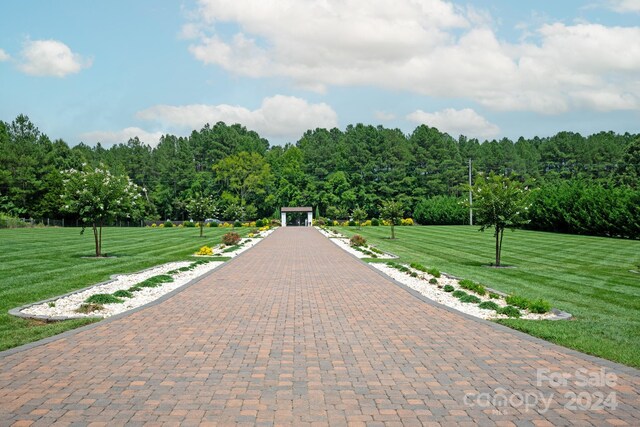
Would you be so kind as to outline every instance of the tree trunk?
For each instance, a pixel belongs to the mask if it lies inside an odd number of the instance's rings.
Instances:
[[[496,257],[495,266],[498,267],[501,265],[501,251],[502,241],[504,230],[505,229],[496,229],[496,235],[495,233],[496,241]]]
[[[102,232],[103,222],[104,221],[100,220],[99,225],[99,230],[98,249],[99,253],[98,256],[101,257],[102,255]]]
[[[200,237],[203,237],[203,230],[204,226],[203,222],[200,222],[199,226],[200,230]]]
[[[392,221],[391,226],[391,239],[394,240],[395,238],[395,234],[394,225]]]
[[[93,221],[92,226],[94,236],[95,244],[95,249],[96,257],[100,257],[100,248],[98,234],[97,223]]]

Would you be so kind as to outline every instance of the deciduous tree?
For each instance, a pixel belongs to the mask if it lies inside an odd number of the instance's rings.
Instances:
[[[94,236],[96,257],[102,257],[102,228],[110,221],[120,218],[137,217],[141,211],[142,207],[140,188],[136,185],[125,175],[113,175],[102,165],[94,168],[84,165],[82,170],[70,169],[63,172],[63,192],[62,196],[63,210],[72,213],[78,214],[84,223],[81,234],[83,233],[86,225],[91,225]]]
[[[480,231],[484,231],[488,228],[494,228],[495,244],[495,267],[501,266],[501,254],[504,231],[507,228],[515,229],[529,223],[525,213],[529,207],[529,190],[516,180],[506,176],[491,173],[489,176],[479,175],[472,188],[473,194],[473,209],[476,221],[481,226]]]

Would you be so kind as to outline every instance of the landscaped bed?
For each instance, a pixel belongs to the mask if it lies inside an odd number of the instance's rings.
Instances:
[[[235,257],[258,243],[260,238],[267,236],[273,230],[265,229],[242,240],[237,233],[227,233],[223,236],[223,240],[232,234],[233,242],[216,245],[209,255],[215,259],[199,255],[203,248],[194,256],[203,257],[200,260],[168,263],[133,274],[115,275],[110,281],[98,284],[82,290],[15,309],[10,310],[10,314],[21,317],[47,321],[55,321],[89,317],[107,318],[146,305],[206,274],[225,262],[219,255],[224,255],[226,259]]]
[[[243,239],[251,233],[251,228],[205,228],[205,237],[200,237],[196,228],[174,227],[161,229],[148,227],[143,228],[109,227],[103,230],[104,237],[103,252],[108,253],[108,258],[93,258],[94,241],[89,235],[80,236],[80,228],[46,228],[6,229],[0,230],[2,242],[0,246],[0,351],[50,336],[97,321],[96,317],[86,317],[63,321],[47,322],[13,316],[7,312],[12,309],[74,292],[96,283],[103,283],[115,275],[135,273],[171,262],[192,262],[197,259],[192,256],[203,245],[214,246],[220,243],[222,236],[230,231],[238,232]],[[225,253],[226,258],[234,253]]]

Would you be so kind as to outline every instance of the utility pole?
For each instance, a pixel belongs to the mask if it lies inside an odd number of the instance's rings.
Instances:
[[[469,192],[469,217],[470,225],[473,225],[473,211],[472,206],[473,202],[472,191],[471,185],[472,187],[472,162],[471,158],[469,158],[468,163],[468,170]]]

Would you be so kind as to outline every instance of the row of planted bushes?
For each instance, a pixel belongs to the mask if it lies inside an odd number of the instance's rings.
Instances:
[[[336,220],[332,220],[324,218],[313,219],[313,225],[322,226],[347,226],[354,227],[359,225],[362,226],[390,226],[392,222],[385,220],[375,218],[368,220],[364,221],[359,224],[354,220],[346,220],[340,221]],[[405,226],[410,226],[415,224],[412,218],[403,218],[398,225]]]
[[[635,239],[640,238],[640,190],[627,187],[610,187],[599,183],[578,181],[562,181],[547,183],[532,192],[528,216],[529,222],[527,229],[577,234],[630,238]],[[435,196],[418,203],[414,211],[414,219],[421,225],[461,225],[469,223],[469,210],[464,206],[463,199],[449,196]]]
[[[248,222],[234,221],[236,222],[207,222],[204,227],[240,228],[241,227],[260,228],[266,226],[280,226],[280,220],[260,219],[259,220]],[[149,227],[156,228],[184,227],[188,228],[193,227],[200,227],[200,222],[185,221],[178,223],[174,223],[171,221],[167,221],[162,223],[151,223]]]

